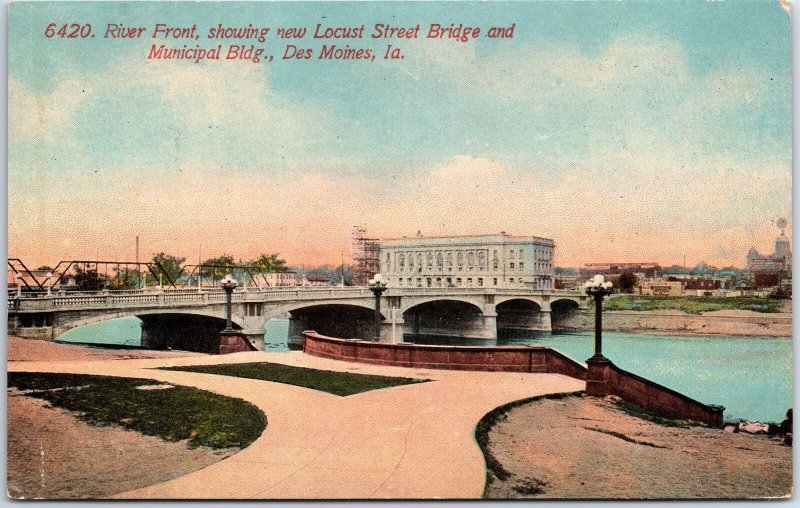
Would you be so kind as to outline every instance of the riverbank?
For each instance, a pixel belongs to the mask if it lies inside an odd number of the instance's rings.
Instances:
[[[675,335],[739,336],[762,337],[792,337],[792,316],[791,312],[771,313],[764,313],[753,311],[728,309],[693,314],[672,310],[632,311],[607,311],[603,313],[603,327],[605,331],[650,334]],[[594,311],[589,311],[574,314],[555,323],[553,328],[562,331],[585,331],[592,330],[594,325]]]
[[[557,399],[541,399],[515,407],[502,415],[488,433],[488,452],[500,467],[492,476],[484,494],[488,498],[613,499],[727,499],[785,497],[792,492],[792,448],[767,437],[700,427],[663,426],[625,413],[606,399],[576,397]]]

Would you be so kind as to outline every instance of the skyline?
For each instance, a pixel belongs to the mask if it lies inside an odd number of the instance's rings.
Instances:
[[[780,231],[769,222],[783,216],[790,220],[786,235],[791,241],[791,53],[788,16],[778,2],[743,2],[607,3],[572,2],[425,4],[240,4],[221,13],[213,4],[83,4],[13,3],[9,12],[9,254],[35,266],[68,258],[133,256],[134,236],[142,237],[142,257],[162,251],[195,260],[202,243],[203,259],[227,253],[244,258],[277,251],[290,265],[339,264],[353,224],[365,225],[371,237],[499,233],[542,236],[556,240],[555,263],[561,267],[608,261],[653,261],[668,265],[705,261],[716,266],[741,266],[751,246],[768,253]],[[401,62],[275,62],[268,64],[146,62],[144,55],[152,40],[61,44],[38,37],[29,27],[46,26],[57,13],[100,26],[122,19],[129,25],[165,23],[294,25],[396,22],[401,25],[441,21],[516,27],[514,40],[416,41],[401,44],[407,57]],[[270,38],[267,49],[280,46]]]

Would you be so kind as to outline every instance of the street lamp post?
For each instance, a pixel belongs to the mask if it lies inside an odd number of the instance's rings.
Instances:
[[[595,302],[595,352],[591,359],[601,361],[606,360],[602,353],[602,303],[605,296],[610,295],[613,291],[613,285],[610,281],[606,282],[603,276],[598,274],[591,279],[585,282],[583,286],[587,294],[593,297]]]
[[[233,332],[232,325],[232,293],[238,284],[237,280],[232,278],[230,274],[227,274],[221,282],[221,286],[225,292],[226,296],[226,327],[224,332]]]
[[[374,328],[373,337],[375,341],[380,341],[381,314],[380,307],[380,298],[383,292],[387,289],[387,285],[382,276],[378,273],[374,277],[368,281],[368,285],[375,297],[375,305]]]

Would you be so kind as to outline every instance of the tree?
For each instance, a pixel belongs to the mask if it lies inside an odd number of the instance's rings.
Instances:
[[[75,269],[75,285],[78,290],[85,291],[94,291],[102,289],[106,284],[105,276],[98,274],[97,269],[87,268],[85,270],[76,264]]]
[[[267,255],[262,253],[255,261],[248,261],[244,264],[255,273],[280,272],[285,272],[289,271],[285,261],[277,256],[279,254],[271,254]]]
[[[156,277],[160,276],[161,280],[154,280],[154,282],[169,283],[169,280],[176,281],[183,271],[182,266],[186,259],[161,252],[152,258],[153,267]],[[152,274],[148,274],[147,281],[153,281],[153,277]]]
[[[635,288],[638,284],[638,277],[634,274],[630,272],[624,272],[619,276],[618,283],[621,292],[633,293]]]
[[[114,269],[116,271],[115,275],[109,282],[109,287],[114,290],[119,290],[134,289],[139,287],[140,279],[140,274],[136,268],[130,269],[127,267],[118,267]]]
[[[209,277],[213,280],[222,278],[230,270],[223,268],[218,268],[216,267],[234,265],[234,258],[230,255],[224,254],[221,256],[208,259],[202,262],[201,275],[204,277]]]

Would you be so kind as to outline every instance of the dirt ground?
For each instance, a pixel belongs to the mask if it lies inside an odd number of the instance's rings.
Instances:
[[[46,401],[8,393],[8,495],[15,498],[37,498],[54,499],[77,498],[99,498],[166,481],[205,467],[231,455],[233,450],[214,451],[206,448],[189,449],[184,442],[170,443],[118,427],[97,427],[82,422],[64,410],[49,407]]]
[[[569,397],[559,400],[543,399],[511,409],[505,419],[496,423],[489,433],[489,451],[510,475],[504,482],[496,478],[487,486],[486,498],[630,498],[653,499],[785,497],[792,493],[792,448],[768,437],[699,427],[684,428],[664,426],[620,412],[612,402],[593,398]]]
[[[81,498],[99,498],[166,481],[205,467],[231,455],[237,450],[213,450],[206,448],[189,449],[184,442],[171,443],[119,427],[97,427],[80,421],[67,411],[50,407],[46,401],[19,395],[17,391],[8,391],[8,405],[8,495],[15,498],[43,498],[50,499]],[[195,355],[187,352],[110,350],[9,337],[8,342],[9,361],[30,361],[153,358]]]
[[[100,347],[92,347],[51,342],[42,340],[26,339],[13,336],[9,336],[7,345],[8,361],[74,361],[98,359],[104,360],[123,359],[167,358],[171,357],[206,356],[205,354],[180,351],[146,350],[120,349],[104,349]]]

